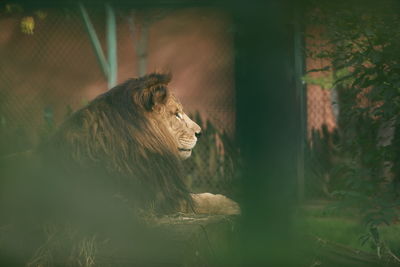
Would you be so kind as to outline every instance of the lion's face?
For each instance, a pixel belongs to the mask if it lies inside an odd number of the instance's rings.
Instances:
[[[171,75],[152,74],[132,81],[130,82],[139,84],[132,92],[133,100],[134,104],[144,108],[145,114],[153,123],[154,130],[159,137],[166,145],[177,153],[181,159],[186,159],[191,156],[192,151],[200,135],[201,127],[191,120],[183,111],[182,105],[179,102],[169,91],[167,85],[171,79]]]
[[[169,95],[164,107],[163,111],[158,115],[161,116],[161,120],[172,136],[174,137],[181,159],[186,159],[191,156],[192,150],[201,134],[201,130],[200,126],[190,119],[183,111],[182,105],[178,101],[173,95]]]

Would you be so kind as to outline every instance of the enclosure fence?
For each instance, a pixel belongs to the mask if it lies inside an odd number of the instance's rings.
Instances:
[[[157,9],[143,11],[114,7],[116,27],[117,81],[122,82],[143,72],[142,67],[147,71],[170,71],[173,75],[171,87],[186,109],[203,128],[203,138],[199,141],[192,158],[184,163],[187,169],[188,181],[193,191],[208,191],[216,193],[226,193],[231,191],[234,177],[234,156],[236,152],[231,142],[233,137],[235,112],[234,107],[233,58],[233,36],[230,15],[210,8]],[[33,11],[29,14],[16,12],[0,14],[0,45],[0,156],[6,155],[31,149],[50,134],[70,113],[80,108],[96,96],[108,90],[108,82],[102,70],[82,16],[78,8]],[[103,52],[108,52],[106,37],[106,13],[104,9],[93,9],[87,8],[87,12]],[[28,32],[26,23],[33,22],[32,28]]]

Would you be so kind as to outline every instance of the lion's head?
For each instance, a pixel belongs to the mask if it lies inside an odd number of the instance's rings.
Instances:
[[[185,202],[191,205],[192,199],[185,183],[181,161],[190,156],[200,134],[201,128],[183,112],[182,106],[178,101],[169,91],[167,85],[171,79],[171,75],[159,74],[151,74],[140,78],[131,79],[101,95],[91,102],[87,106],[73,114],[60,128],[47,144],[46,149],[52,151],[51,159],[60,158],[62,162],[71,162],[86,169],[95,169],[97,174],[106,179],[116,179],[120,191],[133,198],[134,202],[141,206],[151,205],[162,212],[167,212],[175,210]]]
[[[170,80],[170,75],[151,74],[140,79],[145,81],[145,86],[137,90],[133,89],[132,92],[133,100],[139,108],[143,108],[143,115],[152,121],[154,128],[163,131],[166,129],[175,144],[171,152],[177,153],[181,159],[185,159],[189,157],[197,141],[201,134],[201,128],[184,113],[182,105],[169,91],[166,85]],[[166,138],[165,133],[160,135],[161,138]],[[134,83],[136,80],[130,81]]]
[[[150,112],[150,116],[155,119],[159,123],[164,124],[175,141],[178,152],[181,159],[185,159],[191,156],[192,150],[196,144],[197,140],[201,134],[201,128],[184,113],[182,105],[178,101],[173,95],[167,95],[165,102],[154,106]]]

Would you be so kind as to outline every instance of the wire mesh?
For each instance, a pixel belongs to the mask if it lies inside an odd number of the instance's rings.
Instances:
[[[311,72],[307,74],[307,128],[308,140],[312,137],[313,130],[321,132],[323,126],[325,125],[330,132],[336,127],[336,120],[339,111],[338,107],[336,91],[332,83],[332,73],[328,71],[319,71],[317,72]],[[307,71],[316,70],[320,70],[327,66],[331,65],[328,59],[319,57],[318,54],[321,53],[321,49],[325,48],[328,45],[322,37],[323,29],[318,27],[308,27],[306,30],[305,42],[306,54],[305,65]]]
[[[312,131],[315,130],[321,131],[323,124],[331,131],[336,127],[336,118],[334,112],[334,91],[331,89],[324,89],[319,86],[315,85],[307,85],[307,110],[308,126],[307,124],[309,138],[311,137]]]
[[[58,126],[70,112],[79,108],[99,94],[107,91],[107,82],[98,63],[78,10],[45,10],[46,17],[42,19],[35,18],[35,27],[32,35],[24,33],[20,30],[22,15],[16,14],[0,14],[0,24],[4,30],[0,34],[0,128],[1,156],[33,148],[49,132]],[[158,16],[153,16],[149,28],[149,37],[147,45],[147,71],[170,71],[174,76],[171,86],[175,95],[180,99],[188,113],[195,114],[197,121],[204,127],[204,134],[197,147],[192,158],[186,162],[189,183],[194,191],[226,192],[230,190],[230,182],[234,176],[234,168],[232,158],[235,149],[229,140],[233,137],[234,121],[233,47],[232,27],[229,14],[210,8],[175,9],[157,10]],[[133,9],[128,11],[116,8],[117,20],[118,83],[138,74],[136,46],[146,15]],[[105,17],[104,10],[88,10],[105,53]],[[132,19],[135,23],[135,30],[128,24]]]

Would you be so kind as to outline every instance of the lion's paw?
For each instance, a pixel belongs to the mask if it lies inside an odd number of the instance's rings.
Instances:
[[[201,214],[214,214],[233,215],[240,214],[240,208],[238,204],[234,201],[223,195],[220,194],[203,193],[199,194],[191,194],[194,202],[194,209],[196,213]]]

